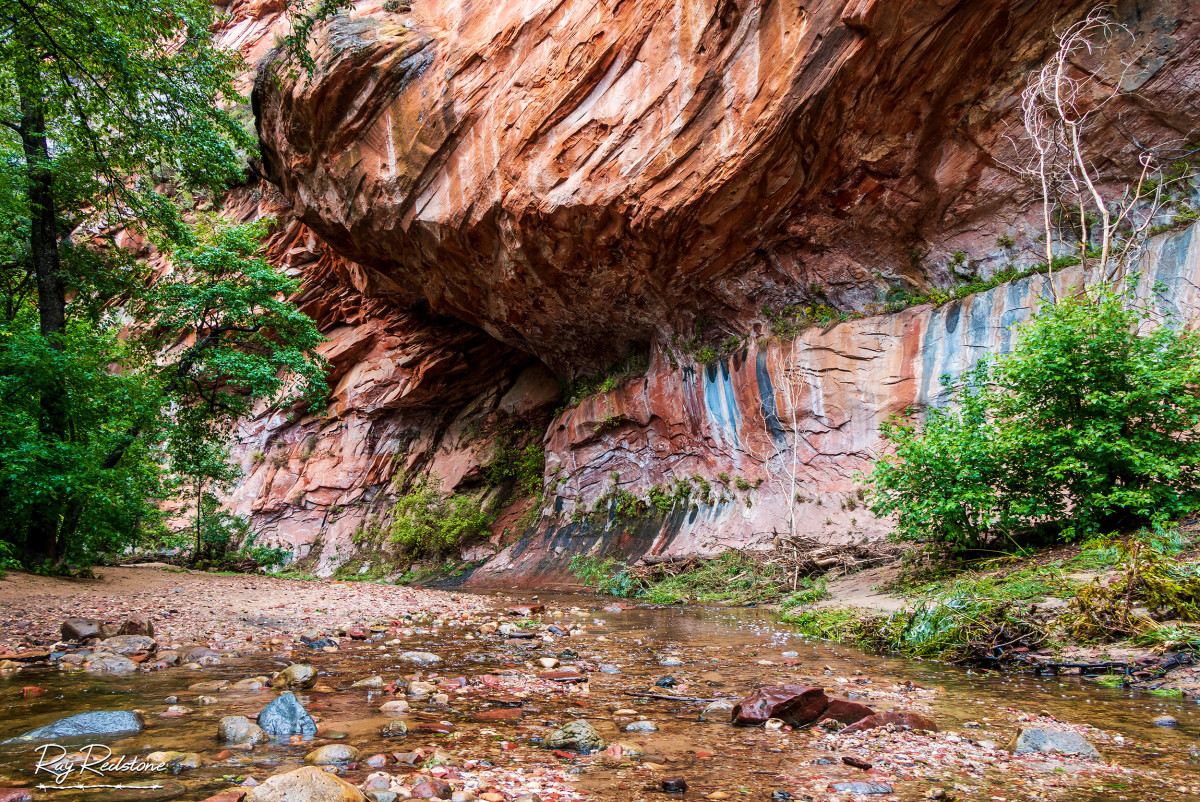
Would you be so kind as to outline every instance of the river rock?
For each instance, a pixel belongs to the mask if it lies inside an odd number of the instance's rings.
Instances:
[[[396,720],[387,723],[382,726],[380,730],[380,735],[385,738],[400,737],[405,737],[408,733],[408,727],[405,721],[401,720]]]
[[[838,697],[831,697],[827,706],[820,716],[821,719],[831,719],[845,724],[850,725],[870,716],[874,715],[875,711],[863,704],[850,700]]]
[[[32,791],[25,788],[4,788],[0,787],[0,802],[32,802],[33,798]]]
[[[415,799],[450,799],[452,795],[453,791],[452,787],[446,782],[438,780],[430,779],[418,783],[412,787],[412,794]]]
[[[354,747],[343,744],[329,744],[311,751],[304,758],[305,763],[315,766],[342,764],[357,761],[360,755],[359,750]]]
[[[144,762],[155,764],[161,763],[166,764],[174,771],[200,768],[203,764],[202,756],[194,752],[168,751],[156,751],[145,755]]]
[[[306,766],[283,774],[273,776],[247,793],[244,802],[365,802],[365,797],[359,789],[342,779],[315,766]]]
[[[642,721],[636,721],[629,724],[624,728],[626,732],[656,732],[658,729],[656,725],[653,721],[644,720]]]
[[[437,686],[432,683],[420,681],[415,681],[408,684],[407,695],[416,698],[421,698],[426,697],[437,691]]]
[[[210,664],[214,662],[219,662],[219,654],[208,646],[201,644],[192,644],[184,646],[177,650],[178,662],[182,664],[197,662],[195,663]]]
[[[376,675],[353,682],[351,687],[382,688],[385,684],[382,676]]]
[[[1178,720],[1172,716],[1168,715],[1164,715],[1154,718],[1152,724],[1159,727],[1173,728],[1178,726]]]
[[[270,685],[274,688],[310,688],[316,684],[317,676],[315,669],[311,666],[306,664],[293,664],[279,672],[272,678]]]
[[[97,740],[105,740],[121,738],[137,734],[144,730],[145,724],[140,713],[133,711],[94,711],[70,716],[35,729],[7,741],[4,743],[34,741],[86,738]]]
[[[85,664],[84,670],[90,673],[122,676],[134,673],[138,670],[138,664],[123,655],[103,655]]]
[[[828,698],[822,688],[799,685],[765,686],[744,698],[734,706],[732,713],[733,723],[738,726],[758,726],[773,718],[780,719],[793,726],[803,726],[817,720],[828,705]]]
[[[1041,728],[1025,727],[1018,730],[1008,746],[1008,750],[1015,755],[1034,753],[1057,753],[1074,755],[1088,759],[1099,760],[1101,756],[1097,749],[1081,735],[1072,731]]]
[[[410,707],[409,703],[404,700],[389,700],[381,705],[379,709],[382,713],[389,715],[400,715],[408,712]]]
[[[384,789],[372,789],[365,792],[368,799],[372,802],[395,802],[398,798],[397,793]]]
[[[153,638],[142,635],[119,635],[102,640],[97,648],[106,650],[121,655],[129,655],[144,652],[151,652],[155,650],[157,645]]]
[[[142,636],[154,638],[154,628],[151,620],[147,615],[139,613],[135,613],[127,619],[118,631],[117,635]]]
[[[865,795],[880,794],[891,794],[893,790],[892,786],[884,783],[874,782],[854,781],[833,783],[830,787],[834,792]]]
[[[842,734],[849,734],[885,726],[891,724],[906,729],[938,732],[937,725],[928,717],[909,711],[888,711],[881,713],[875,713],[854,723],[842,730]]]
[[[236,682],[231,686],[232,690],[239,691],[258,691],[268,687],[261,677],[244,678]]]
[[[306,738],[315,736],[317,729],[316,723],[292,692],[285,692],[266,706],[257,716],[258,724],[269,737],[277,739],[285,739],[297,734]]]
[[[429,652],[408,651],[400,654],[398,659],[423,667],[431,666],[441,662],[441,658],[437,655]]]
[[[218,722],[218,740],[227,744],[241,744],[246,743],[255,744],[262,743],[267,740],[267,736],[263,729],[245,716],[225,716]]]
[[[599,734],[591,724],[584,720],[575,720],[552,732],[545,737],[543,744],[546,748],[573,751],[583,754],[587,754],[604,749],[604,743]]]
[[[68,618],[61,623],[60,630],[62,641],[82,641],[94,638],[102,639],[108,637],[109,633],[104,622],[96,619],[78,618]]]
[[[734,700],[728,699],[718,699],[708,704],[700,714],[700,719],[704,721],[714,721],[729,722],[732,717],[732,712],[735,706]]]
[[[508,614],[513,615],[528,617],[535,614],[539,614],[545,612],[545,606],[541,604],[529,604],[527,605],[518,605],[507,608]]]

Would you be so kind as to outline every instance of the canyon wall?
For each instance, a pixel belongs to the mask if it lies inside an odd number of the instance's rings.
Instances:
[[[269,2],[232,4],[221,37],[258,69],[252,101],[262,145],[261,184],[241,191],[227,207],[232,216],[276,215],[282,222],[269,244],[274,261],[305,279],[299,302],[328,336],[332,395],[326,410],[259,410],[234,434],[244,477],[228,499],[266,541],[284,544],[319,573],[400,565],[382,537],[393,503],[424,476],[502,510],[491,539],[466,556],[486,561],[467,580],[480,585],[560,581],[574,553],[676,556],[765,544],[788,529],[830,541],[881,536],[887,528],[864,511],[853,477],[879,453],[878,425],[888,414],[938,400],[941,377],[1010,342],[1010,325],[1028,315],[1046,281],[1038,275],[949,304],[870,316],[888,292],[920,290],[1039,261],[1031,194],[1009,168],[1021,83],[1053,45],[1050,33],[1082,15],[1091,4],[1026,0],[821,0],[803,4],[773,0],[528,0],[518,3],[422,0],[412,6],[362,1],[317,29],[310,75],[271,48],[288,24]],[[1118,3],[1116,16],[1128,29],[1080,60],[1078,69],[1119,76],[1125,90],[1088,132],[1090,154],[1114,184],[1126,177],[1140,146],[1190,143],[1200,116],[1196,4],[1182,0]],[[513,430],[545,432],[545,492],[537,505],[488,480],[488,469]],[[819,305],[868,316],[803,331],[795,342],[772,337],[770,317],[787,304]],[[1149,272],[1169,278],[1194,276],[1190,231],[1164,240]],[[602,392],[563,391],[630,356],[649,366]]]

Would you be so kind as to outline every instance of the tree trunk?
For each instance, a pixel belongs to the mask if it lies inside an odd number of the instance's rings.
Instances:
[[[65,346],[62,335],[66,327],[65,293],[60,263],[53,176],[45,127],[44,100],[40,81],[36,73],[18,72],[21,114],[20,129],[29,186],[31,256],[38,289],[38,308],[41,334],[52,349],[62,351]],[[60,558],[59,530],[64,498],[47,498],[36,506],[32,514],[26,547],[34,556],[56,561]],[[40,430],[44,439],[61,441],[68,437],[69,417],[68,401],[65,386],[55,377],[42,389]]]

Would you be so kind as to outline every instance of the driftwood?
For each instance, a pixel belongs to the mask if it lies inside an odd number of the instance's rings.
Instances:
[[[802,536],[791,537],[772,532],[774,550],[768,551],[740,551],[745,555],[768,567],[778,571],[791,591],[797,591],[801,580],[816,576],[838,576],[894,562],[901,556],[903,550],[887,542],[830,545]],[[705,562],[706,558],[656,555],[647,555],[626,569],[632,577],[647,583],[690,571]],[[755,533],[764,536],[769,533]]]
[[[835,545],[823,544],[814,539],[802,536],[776,535],[774,539],[775,550],[764,561],[782,570],[793,590],[798,589],[800,580],[817,576],[839,576],[891,563],[899,559],[903,550],[888,542],[859,543]]]

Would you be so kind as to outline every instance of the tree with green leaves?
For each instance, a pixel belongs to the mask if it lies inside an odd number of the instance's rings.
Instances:
[[[129,540],[155,517],[152,501],[172,467],[171,422],[207,421],[207,437],[258,401],[315,400],[323,391],[322,362],[314,350],[321,337],[312,323],[283,300],[297,288],[260,258],[264,226],[202,226],[199,232],[186,221],[195,197],[219,198],[223,189],[243,179],[244,152],[255,144],[231,111],[244,101],[232,89],[241,58],[212,44],[213,8],[207,0],[134,0],[117,4],[92,0],[0,0],[0,390],[0,459],[4,464],[0,500],[0,537],[20,547],[30,560],[78,558]],[[172,269],[158,278],[114,244],[121,230],[154,243],[174,260]]]
[[[872,477],[871,510],[880,516],[895,516],[897,539],[939,543],[958,550],[1012,546],[1085,536],[1187,512],[1200,505],[1200,334],[1164,324],[1151,309],[1137,304],[1128,292],[1102,285],[1049,304],[1019,330],[1013,351],[982,363],[952,386],[953,407],[930,409],[924,423],[891,419],[882,430],[895,452],[877,462]]]

